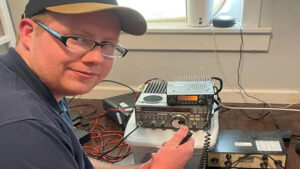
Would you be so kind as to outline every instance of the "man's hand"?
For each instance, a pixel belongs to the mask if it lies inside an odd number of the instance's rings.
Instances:
[[[190,158],[193,156],[194,144],[194,140],[195,139],[191,138],[185,142],[186,143],[180,145],[181,141],[184,139],[188,132],[188,128],[186,126],[182,126],[174,135],[169,141],[164,143],[162,148],[156,153],[152,153],[152,159],[146,163],[148,165],[143,166],[142,164],[141,169],[145,169],[150,167],[150,169],[182,169]]]

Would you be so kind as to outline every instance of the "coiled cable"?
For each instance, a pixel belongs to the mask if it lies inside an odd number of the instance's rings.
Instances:
[[[210,145],[211,138],[210,137],[211,135],[207,130],[206,133],[204,141],[203,149],[201,154],[200,163],[198,169],[206,169],[207,162],[209,149]]]

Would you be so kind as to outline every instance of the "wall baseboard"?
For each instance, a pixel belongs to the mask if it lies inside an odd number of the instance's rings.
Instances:
[[[300,91],[296,90],[273,90],[275,89],[270,90],[264,89],[266,90],[246,90],[247,94],[248,94],[255,97],[260,99],[267,103],[274,104],[286,104],[299,103],[300,101]],[[123,87],[109,86],[97,86],[90,92],[81,96],[80,98],[87,99],[101,99],[118,95],[131,92],[129,89]],[[220,96],[222,100],[222,102],[227,103],[262,103],[262,102],[249,97],[244,94],[241,94],[240,90],[230,89],[223,89],[220,94]],[[131,88],[135,89],[138,87],[133,87]]]

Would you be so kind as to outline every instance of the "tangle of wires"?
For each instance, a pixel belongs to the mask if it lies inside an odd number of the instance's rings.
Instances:
[[[107,82],[113,83],[126,87],[131,90],[133,95],[137,95],[137,93],[134,89],[127,85],[120,82],[115,81],[111,80],[104,80],[100,83]],[[131,116],[132,112],[133,114],[134,109],[131,109],[127,116],[125,120],[125,123],[127,123],[127,122]],[[120,111],[118,112],[123,111],[127,111],[125,110],[120,109],[120,107],[119,107],[121,102],[117,105],[119,106],[115,109],[108,109],[111,111]]]
[[[100,113],[94,121],[90,121],[88,126],[85,126],[79,125],[75,128],[81,129],[88,130],[91,135],[91,141],[84,145],[82,147],[88,155],[92,156],[96,158],[110,163],[114,163],[119,161],[123,159],[132,153],[130,150],[130,146],[125,142],[123,141],[127,138],[122,135],[124,135],[124,131],[120,130],[107,130],[107,128],[104,124],[100,122],[100,119],[108,112],[103,112],[105,113]]]
[[[117,130],[108,130],[104,123],[101,123],[101,118],[105,117],[108,112],[113,111],[126,111],[125,109],[121,109],[119,108],[112,108],[100,113],[95,117],[92,118],[96,120],[88,121],[88,125],[77,125],[76,128],[81,129],[88,130],[91,136],[91,141],[82,146],[82,147],[88,155],[93,156],[98,159],[111,163],[114,163],[119,161],[131,154],[130,147],[125,141],[126,138],[138,128],[136,128],[126,136],[124,138],[124,131],[116,129]],[[97,112],[97,107],[92,104],[81,104],[77,105],[73,105],[69,107],[78,111],[81,117],[86,117],[82,119],[84,119],[88,116]],[[115,83],[126,87],[130,89],[135,96],[136,91],[127,85],[116,81],[110,80],[104,80],[101,82],[106,82]],[[80,108],[85,106],[93,110],[88,113],[84,113]],[[128,119],[133,111],[133,109],[129,112]],[[70,99],[69,103],[73,102],[74,97]]]

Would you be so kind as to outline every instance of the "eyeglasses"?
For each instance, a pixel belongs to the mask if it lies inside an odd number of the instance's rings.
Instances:
[[[91,50],[97,46],[101,46],[101,51],[103,56],[116,59],[117,58],[121,58],[125,56],[127,53],[129,51],[120,44],[115,44],[107,42],[97,42],[88,38],[79,36],[71,35],[66,36],[62,35],[59,33],[48,27],[39,21],[33,21],[35,22],[44,29],[61,42],[67,47],[78,51],[84,51],[86,52]]]

